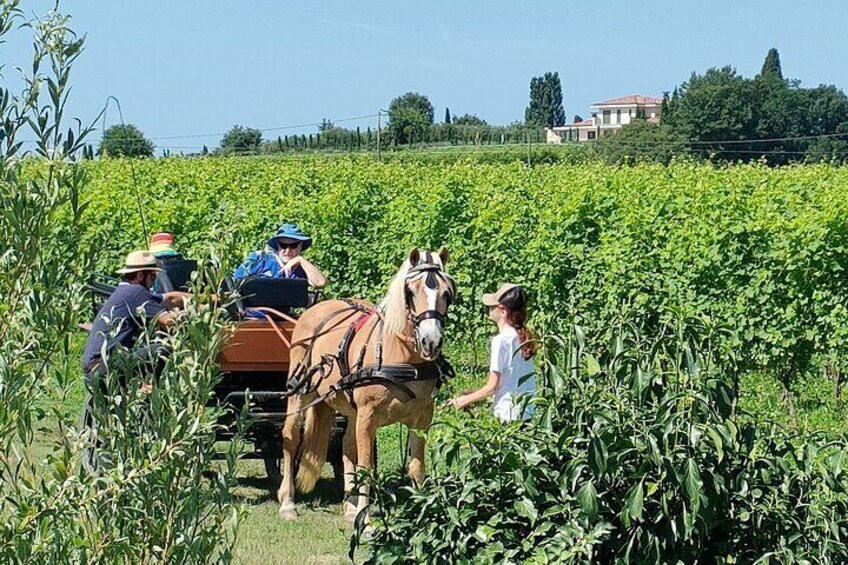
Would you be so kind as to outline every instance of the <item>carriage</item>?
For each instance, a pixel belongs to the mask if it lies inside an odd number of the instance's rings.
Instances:
[[[236,433],[236,418],[247,402],[248,438],[254,447],[253,452],[245,454],[245,458],[263,459],[270,489],[275,490],[280,480],[281,432],[286,416],[288,400],[285,390],[290,366],[289,351],[294,324],[291,317],[276,314],[310,306],[320,298],[317,293],[310,292],[306,280],[256,278],[246,280],[239,288],[234,301],[227,309],[229,317],[235,327],[226,345],[219,355],[221,379],[215,388],[212,401],[229,407],[218,433],[218,440],[230,441]],[[163,272],[159,274],[155,286],[158,291],[185,290],[191,275],[198,268],[195,261],[179,259],[161,262]],[[97,274],[90,278],[91,306],[94,316],[119,282],[115,277]],[[335,419],[328,455],[337,482],[342,481],[341,440],[347,421],[341,416]],[[269,313],[261,319],[249,319],[244,314],[248,308]]]

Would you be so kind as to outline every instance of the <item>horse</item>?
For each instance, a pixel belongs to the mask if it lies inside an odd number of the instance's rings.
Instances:
[[[432,421],[435,392],[450,370],[442,355],[446,314],[456,295],[456,284],[445,269],[449,253],[444,247],[437,253],[413,248],[393,279],[380,306],[361,300],[330,300],[317,303],[302,314],[293,330],[288,387],[292,393],[283,430],[283,478],[278,492],[279,512],[283,519],[296,519],[295,489],[306,494],[313,489],[321,473],[336,411],[347,417],[348,423],[343,439],[344,488],[344,516],[351,522],[366,507],[369,493],[367,485],[353,493],[356,468],[373,468],[376,432],[379,427],[401,422],[410,428],[408,473],[418,485],[424,480],[425,439],[413,430],[425,431]],[[298,453],[300,457],[295,482],[295,464]]]

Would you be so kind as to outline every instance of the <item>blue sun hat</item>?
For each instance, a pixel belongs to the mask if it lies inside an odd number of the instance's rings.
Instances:
[[[303,232],[295,223],[285,223],[279,227],[274,236],[268,240],[268,245],[274,249],[277,249],[278,240],[285,239],[303,242],[300,250],[304,251],[312,245],[312,238],[303,233]]]

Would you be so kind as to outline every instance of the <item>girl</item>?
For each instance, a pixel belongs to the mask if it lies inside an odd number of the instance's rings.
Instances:
[[[502,421],[527,420],[532,414],[534,406],[530,405],[522,412],[518,397],[522,395],[535,396],[534,364],[532,358],[535,353],[535,345],[531,342],[532,335],[526,326],[527,312],[527,295],[524,289],[517,285],[508,283],[501,286],[495,293],[483,295],[483,304],[489,308],[489,318],[497,324],[499,332],[492,340],[488,381],[481,389],[458,396],[447,403],[460,409],[493,395],[493,406],[495,416]]]

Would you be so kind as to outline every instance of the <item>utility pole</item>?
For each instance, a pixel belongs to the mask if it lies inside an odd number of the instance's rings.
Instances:
[[[381,118],[382,110],[378,110],[377,119],[378,117],[377,138],[376,136],[377,148],[377,158],[378,162],[381,162]]]

